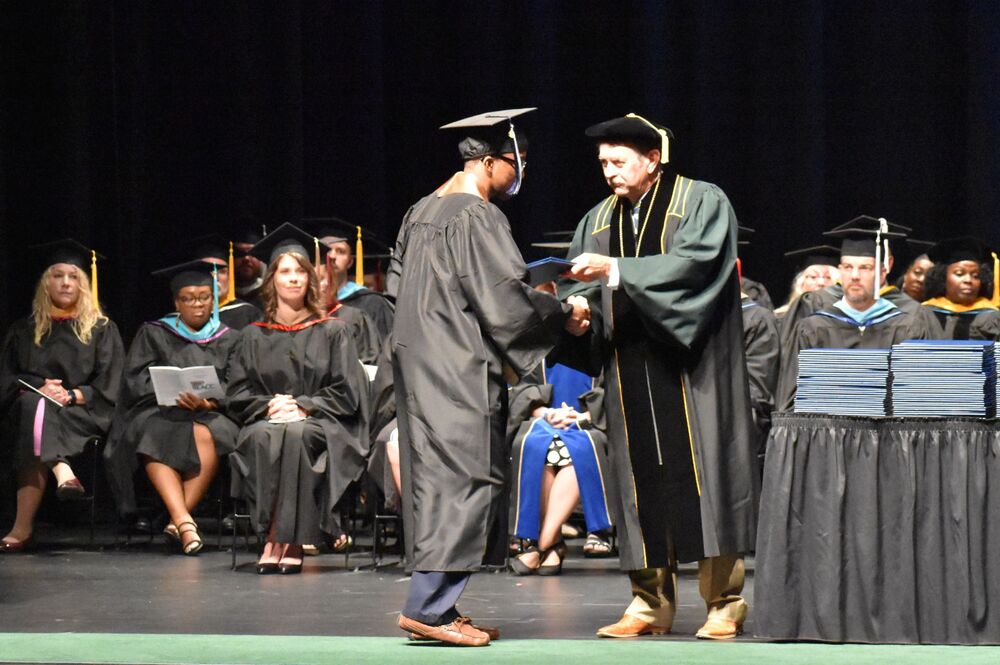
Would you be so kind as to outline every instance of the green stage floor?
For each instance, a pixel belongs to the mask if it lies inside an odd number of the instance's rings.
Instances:
[[[0,633],[0,663],[87,663],[275,665],[365,664],[369,663],[418,664],[477,663],[481,664],[546,663],[598,664],[603,665],[658,663],[667,665],[727,663],[772,665],[811,663],[825,665],[861,665],[895,663],[913,665],[952,662],[968,665],[1000,663],[1000,647],[790,644],[777,644],[747,641],[718,643],[649,638],[636,640],[560,639],[500,640],[486,648],[468,649],[411,643],[401,633],[400,637],[358,637],[191,635],[90,633]]]

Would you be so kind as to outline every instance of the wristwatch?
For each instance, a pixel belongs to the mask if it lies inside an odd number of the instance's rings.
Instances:
[[[75,390],[71,389],[68,391],[69,397],[69,401],[67,402],[67,406],[77,405],[77,398]]]

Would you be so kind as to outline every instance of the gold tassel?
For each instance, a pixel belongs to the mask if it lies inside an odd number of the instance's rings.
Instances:
[[[362,231],[361,226],[357,226],[357,233],[355,259],[355,281],[358,286],[364,286],[363,254]]]
[[[314,267],[318,267],[320,263],[320,244],[318,238],[314,237]]]
[[[993,277],[994,279],[992,296],[991,301],[994,307],[1000,308],[1000,260],[996,252],[991,252],[993,259]]]
[[[222,304],[223,305],[230,303],[236,298],[234,249],[234,245],[231,240],[229,243],[228,268],[228,275],[229,275],[227,292],[225,300]]]
[[[97,271],[97,259],[96,252],[92,250],[91,275],[91,291],[93,303],[96,307],[99,307],[98,274]]]
[[[661,141],[661,152],[660,163],[665,164],[669,162],[669,137],[666,131],[658,127],[645,118],[634,113],[628,113],[625,117],[639,120],[660,135]]]

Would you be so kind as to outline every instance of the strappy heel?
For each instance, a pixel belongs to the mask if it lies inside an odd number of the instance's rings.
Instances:
[[[183,554],[190,556],[197,555],[203,547],[203,543],[196,523],[192,521],[185,521],[177,525],[177,530],[180,541]],[[193,533],[194,537],[185,544],[183,541],[183,536],[188,533]],[[184,527],[191,527],[186,529]]]

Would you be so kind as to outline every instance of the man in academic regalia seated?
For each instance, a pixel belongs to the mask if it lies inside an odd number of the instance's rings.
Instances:
[[[226,240],[218,234],[209,234],[192,242],[193,246],[187,260],[199,260],[216,265],[219,298],[219,320],[227,327],[234,330],[241,330],[252,322],[260,320],[263,314],[260,308],[252,303],[237,296],[234,243]]]
[[[827,348],[889,349],[892,345],[907,339],[923,339],[926,335],[916,317],[904,311],[888,298],[877,296],[889,272],[888,263],[881,260],[886,254],[887,239],[876,261],[876,233],[870,226],[844,228],[834,232],[842,238],[840,270],[843,296],[832,305],[824,308],[800,321],[782,350],[778,405],[780,411],[789,411],[793,409],[798,369],[798,352],[804,349]],[[899,236],[888,232],[885,236]]]
[[[726,195],[716,186],[679,175],[668,162],[670,131],[633,114],[593,126],[585,132],[598,144],[598,158],[612,192],[580,221],[568,256],[574,257],[573,278],[590,282],[582,285],[563,284],[559,295],[586,294],[592,309],[592,332],[581,339],[577,350],[562,348],[558,360],[582,368],[590,363],[568,357],[595,353],[606,379],[609,457],[615,491],[609,497],[619,536],[620,561],[631,580],[633,599],[620,621],[597,630],[602,637],[627,637],[671,631],[677,601],[676,562],[698,561],[700,593],[706,605],[707,621],[696,635],[708,639],[730,639],[741,632],[748,606],[741,596],[744,580],[743,554],[753,549],[755,536],[754,498],[758,481],[743,344],[737,259],[737,221]]]
[[[783,345],[788,344],[796,324],[813,313],[829,307],[842,298],[844,294],[842,275],[841,281],[825,288],[802,296],[789,306],[787,314],[783,317],[780,332]],[[880,299],[885,299],[907,314],[916,314],[920,304],[891,283],[881,280]],[[861,215],[825,233],[824,236],[837,237],[841,232],[861,229],[867,229],[873,232],[880,225],[880,220],[866,215]],[[911,229],[902,225],[887,223],[889,231],[895,238],[904,239]],[[890,246],[886,265],[889,273],[893,271],[894,259]]]
[[[325,271],[331,293],[335,294],[336,301],[348,307],[363,311],[375,325],[379,337],[382,341],[388,338],[392,330],[394,311],[393,305],[385,296],[369,289],[352,278],[351,272],[355,267],[356,256],[352,250],[351,241],[342,231],[333,227],[323,228],[323,233],[317,233],[321,241],[328,249],[325,255]]]
[[[407,600],[398,621],[399,627],[417,638],[435,639],[464,646],[486,646],[499,633],[473,624],[454,607],[472,573],[485,565],[503,565],[506,553],[506,536],[508,452],[505,437],[507,383],[524,377],[541,362],[566,331],[582,334],[590,324],[585,300],[562,303],[550,294],[535,291],[526,283],[527,269],[511,236],[509,221],[490,199],[512,197],[520,187],[525,156],[524,136],[516,133],[511,119],[530,109],[518,109],[480,115],[446,126],[463,132],[459,148],[465,168],[415,204],[404,217],[388,276],[388,293],[397,303],[393,335],[393,367],[398,423],[406,563],[413,572]]]

